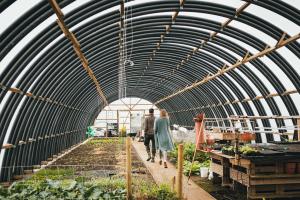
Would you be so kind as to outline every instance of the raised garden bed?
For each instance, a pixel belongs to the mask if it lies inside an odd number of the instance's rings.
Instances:
[[[116,138],[112,139],[94,139],[82,145],[63,157],[59,159],[45,169],[43,169],[21,181],[16,182],[7,188],[0,187],[0,199],[53,199],[57,200],[62,199],[126,199],[125,181],[125,161],[126,157],[125,148],[125,141],[121,138]],[[142,200],[177,200],[175,193],[171,191],[169,187],[164,185],[159,186],[155,184],[152,177],[136,153],[134,148],[132,148],[132,179],[133,199]]]

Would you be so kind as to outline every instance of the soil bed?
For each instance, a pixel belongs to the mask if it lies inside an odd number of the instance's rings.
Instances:
[[[221,183],[213,183],[213,181],[209,180],[206,178],[202,178],[199,176],[192,176],[191,179],[198,185],[218,200],[246,200],[246,194],[242,193],[237,193],[239,192],[234,191],[228,187],[223,187],[219,184]]]
[[[88,179],[91,178],[96,178],[117,176],[120,177],[125,175],[126,164],[125,138],[98,138],[97,139],[93,139],[75,149],[71,152],[58,160],[48,167],[52,169],[60,168],[71,168],[74,172],[74,176],[83,176]],[[134,148],[132,148],[132,173],[134,178],[143,179],[149,181],[154,182],[153,178],[144,165],[137,154]]]

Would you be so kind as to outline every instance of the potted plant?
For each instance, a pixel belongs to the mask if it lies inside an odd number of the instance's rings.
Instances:
[[[232,146],[226,146],[228,147],[223,147],[221,151],[222,151],[222,153],[226,155],[231,155],[232,157],[235,153],[234,152],[234,147]]]
[[[210,164],[210,160],[207,160],[201,163],[200,164],[200,176],[204,178],[208,177],[209,168]]]
[[[246,156],[255,156],[260,154],[259,151],[247,145],[246,145],[244,146],[243,146],[239,149],[240,153]]]

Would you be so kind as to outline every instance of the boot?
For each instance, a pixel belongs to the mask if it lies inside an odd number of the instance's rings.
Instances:
[[[151,159],[151,155],[150,151],[147,150],[148,157],[146,161],[150,161]]]
[[[164,168],[168,168],[167,164],[168,163],[164,162]]]
[[[151,162],[154,163],[155,161],[155,154],[156,154],[155,150],[152,151],[152,155]]]
[[[162,165],[162,159],[163,155],[162,157],[162,153],[163,152],[159,151],[159,155],[160,159],[159,164]]]

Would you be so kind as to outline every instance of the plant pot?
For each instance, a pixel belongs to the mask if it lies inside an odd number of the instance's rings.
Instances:
[[[209,168],[207,167],[200,167],[200,176],[203,178],[207,178],[208,176]]]
[[[240,135],[240,140],[247,141],[251,141],[252,139],[252,134],[248,132],[246,132]]]
[[[296,163],[286,163],[285,168],[285,172],[288,174],[294,174],[296,170]]]
[[[207,139],[206,141],[207,145],[213,145],[215,142],[215,140],[213,139]]]
[[[211,152],[213,149],[214,148],[208,147],[207,147],[206,151],[209,152]]]

